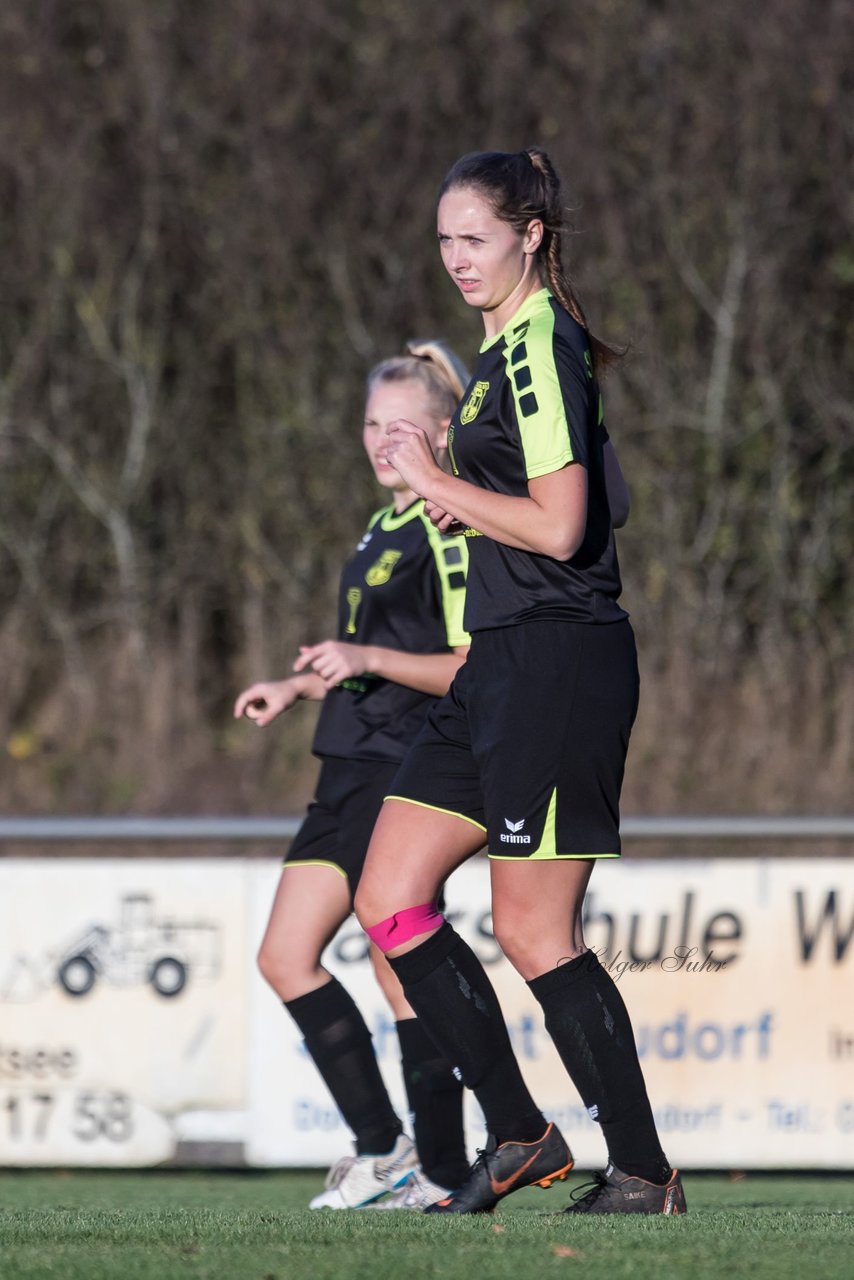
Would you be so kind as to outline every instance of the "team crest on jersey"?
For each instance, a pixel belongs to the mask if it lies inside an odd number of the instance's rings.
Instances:
[[[382,585],[388,582],[396,565],[401,558],[403,553],[399,551],[390,549],[382,552],[379,558],[367,571],[365,575],[365,582],[372,587]]]
[[[477,381],[460,414],[460,423],[467,424],[474,420],[481,408],[485,395],[489,388],[489,382]]]

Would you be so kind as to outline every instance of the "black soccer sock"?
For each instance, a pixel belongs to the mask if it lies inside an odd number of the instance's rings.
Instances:
[[[546,1028],[591,1117],[601,1124],[612,1163],[627,1174],[658,1183],[665,1183],[672,1172],[660,1145],[638,1057],[628,1012],[616,985],[593,953],[588,952],[530,981],[528,986],[544,1010]]]
[[[423,1170],[432,1181],[445,1188],[457,1188],[464,1181],[468,1170],[463,1125],[463,1085],[417,1018],[407,1018],[396,1023],[401,1053],[402,1072],[413,1125],[415,1143]]]
[[[402,985],[407,998],[431,1038],[460,1073],[464,1084],[473,1090],[483,1112],[487,1127],[498,1141],[532,1141],[542,1136],[547,1122],[532,1099],[518,1067],[498,1000],[480,961],[447,922],[434,934],[407,954],[389,960]]]
[[[385,1154],[392,1148],[403,1127],[393,1108],[378,1066],[369,1029],[350,995],[336,979],[319,988],[284,1004],[303,1035],[306,1047],[316,1065],[344,1119],[354,1134],[357,1154]]]

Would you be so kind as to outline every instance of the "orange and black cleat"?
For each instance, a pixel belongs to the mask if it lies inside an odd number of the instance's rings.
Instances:
[[[498,1145],[491,1134],[485,1149],[479,1152],[466,1180],[460,1188],[427,1208],[426,1213],[451,1213],[455,1214],[491,1212],[500,1199],[523,1187],[537,1185],[547,1188],[554,1182],[565,1178],[573,1166],[573,1159],[567,1144],[557,1128],[551,1122],[540,1139],[533,1142],[504,1142]]]
[[[561,1212],[568,1214],[638,1214],[683,1215],[688,1211],[679,1171],[673,1170],[667,1183],[658,1184],[627,1175],[610,1164],[605,1172],[595,1174],[593,1182],[580,1187],[573,1193],[573,1203]]]

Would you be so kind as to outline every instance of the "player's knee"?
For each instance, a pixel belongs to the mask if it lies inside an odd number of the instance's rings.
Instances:
[[[536,930],[531,927],[531,923],[512,915],[503,917],[494,912],[493,919],[493,932],[497,943],[511,965],[522,974],[533,965],[536,968],[538,954],[543,943]]]
[[[359,883],[354,899],[354,912],[361,927],[367,931],[367,926],[388,913],[388,900],[381,900],[374,891]]]
[[[310,988],[315,981],[317,965],[307,964],[304,959],[297,955],[292,955],[285,949],[265,943],[260,948],[257,957],[258,969],[267,983],[283,1001],[296,998]]]
[[[262,976],[270,985],[275,986],[276,981],[282,970],[281,956],[276,949],[262,943],[256,958],[257,966]]]
[[[388,953],[417,937],[435,932],[445,921],[435,902],[429,902],[400,910],[374,924],[363,924],[366,933],[377,948],[384,954]]]

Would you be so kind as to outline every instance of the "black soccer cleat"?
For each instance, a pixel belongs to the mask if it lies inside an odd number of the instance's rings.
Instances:
[[[679,1171],[673,1170],[666,1184],[655,1184],[638,1177],[629,1176],[610,1164],[605,1172],[595,1174],[593,1183],[584,1184],[573,1193],[573,1202],[562,1212],[566,1214],[648,1214],[683,1215],[688,1211]]]
[[[559,1131],[551,1122],[540,1139],[531,1143],[507,1142],[497,1145],[494,1137],[490,1135],[485,1149],[480,1151],[463,1185],[451,1194],[428,1207],[426,1213],[451,1213],[458,1214],[491,1212],[500,1199],[525,1186],[538,1185],[548,1189],[555,1180],[564,1180],[573,1166],[572,1154]]]

